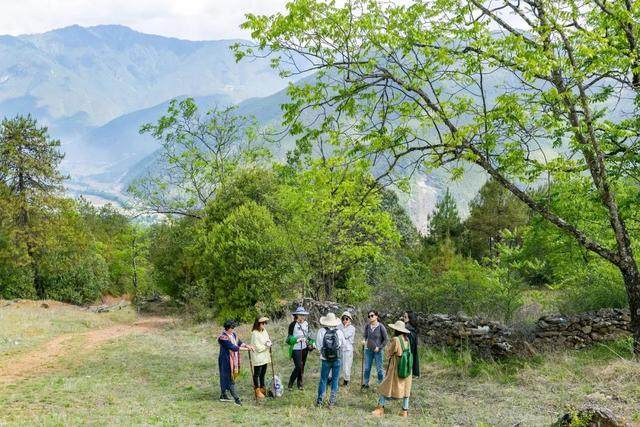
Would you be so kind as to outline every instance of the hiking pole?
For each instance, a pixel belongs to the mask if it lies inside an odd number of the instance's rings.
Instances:
[[[364,386],[364,374],[365,356],[365,345],[363,342],[362,347],[362,352],[361,375],[361,387]]]
[[[254,380],[254,371],[251,354],[251,351],[248,352],[250,366],[251,372],[251,380],[253,388],[254,394],[254,399],[257,403],[258,401],[258,396],[257,398],[256,388]]]
[[[274,361],[272,353],[272,346],[270,346],[269,349],[270,358],[271,362],[272,378],[272,382],[273,388],[272,393],[273,391],[273,396],[274,398],[277,397],[275,387],[276,383],[275,382],[275,374]]]

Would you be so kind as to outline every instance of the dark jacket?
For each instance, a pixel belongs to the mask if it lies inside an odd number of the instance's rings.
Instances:
[[[220,350],[218,360],[220,379],[220,385],[223,393],[230,388],[231,384],[235,384],[235,376],[239,370],[240,360],[238,353],[242,344],[242,341],[238,340],[235,333],[232,334],[233,341],[237,341],[235,345],[228,335],[224,331],[218,338],[218,342],[220,345]]]
[[[411,351],[413,355],[413,375],[417,377],[420,375],[419,363],[418,342],[419,340],[417,330],[414,326],[407,322],[406,327],[410,332],[409,337]]]
[[[389,342],[387,331],[384,325],[380,321],[379,324],[372,332],[369,322],[365,327],[364,334],[364,338],[366,341],[366,345],[368,349],[373,350],[377,347],[381,350],[384,349]]]

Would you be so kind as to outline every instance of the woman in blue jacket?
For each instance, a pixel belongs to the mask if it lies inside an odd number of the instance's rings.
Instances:
[[[252,350],[251,346],[242,342],[234,331],[237,323],[229,320],[224,323],[224,330],[218,338],[220,349],[218,361],[220,377],[220,382],[221,392],[220,401],[227,402],[231,401],[227,394],[227,390],[231,395],[236,405],[243,405],[235,389],[235,381],[239,373],[240,365],[240,350]]]

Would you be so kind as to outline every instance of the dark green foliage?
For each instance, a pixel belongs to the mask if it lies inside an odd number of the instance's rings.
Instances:
[[[484,184],[479,193],[470,204],[470,215],[464,222],[465,236],[462,251],[476,259],[480,260],[486,257],[492,258],[497,255],[497,247],[502,239],[502,231],[507,230],[513,230],[528,223],[529,215],[528,207],[494,180],[491,179]]]
[[[434,242],[440,242],[448,239],[456,241],[460,238],[463,229],[461,221],[455,201],[447,188],[444,195],[441,200],[437,202],[435,209],[429,220],[429,239]]]

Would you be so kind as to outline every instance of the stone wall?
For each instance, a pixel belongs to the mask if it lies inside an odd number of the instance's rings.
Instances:
[[[445,347],[460,349],[469,349],[483,357],[500,358],[515,355],[530,355],[540,351],[564,348],[581,348],[597,343],[616,339],[629,334],[630,316],[628,310],[620,309],[603,309],[571,316],[557,315],[543,316],[531,327],[509,327],[500,322],[474,317],[459,315],[417,313],[419,334],[421,341],[430,346]],[[320,316],[332,311],[339,316],[344,310],[348,310],[354,314],[354,325],[362,327],[366,321],[366,311],[344,306],[331,302],[319,302],[309,299],[293,303],[292,307],[303,305],[310,313],[309,320],[315,327]],[[380,313],[385,322],[389,323],[394,321],[399,317],[398,313]]]

